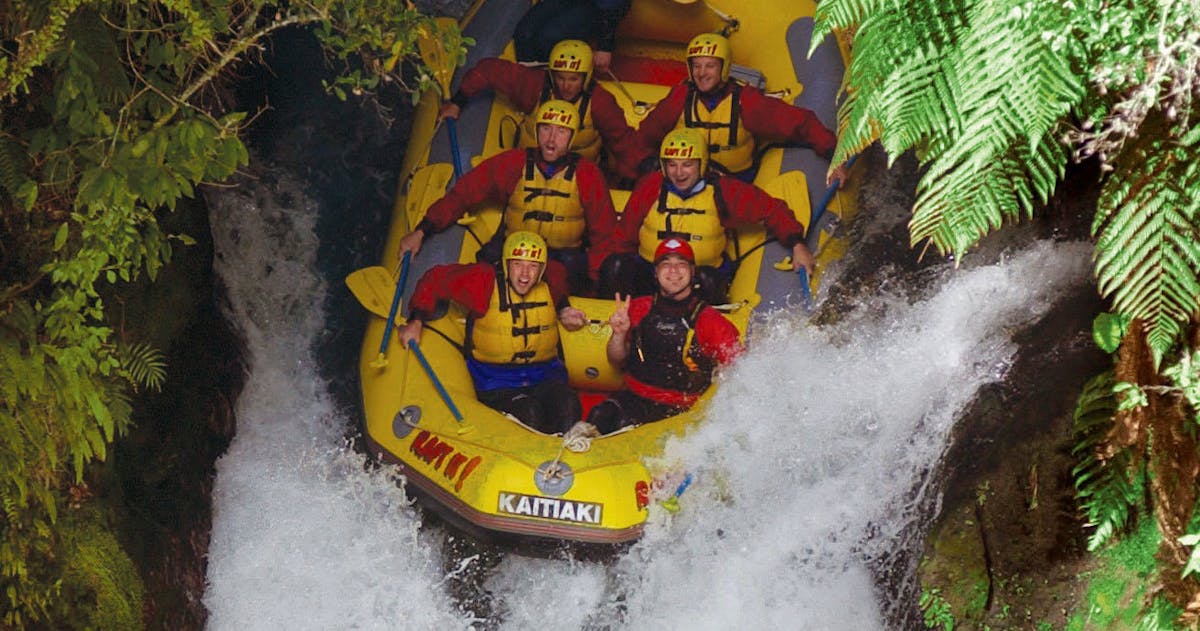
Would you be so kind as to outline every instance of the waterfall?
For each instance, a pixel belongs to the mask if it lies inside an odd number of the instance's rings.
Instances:
[[[747,354],[723,374],[706,422],[686,437],[671,441],[656,468],[686,468],[696,478],[675,515],[655,508],[642,540],[607,563],[505,556],[485,585],[501,607],[500,628],[704,628],[883,629],[898,604],[883,602],[876,589],[878,563],[900,549],[915,553],[921,525],[937,510],[938,498],[930,474],[946,450],[953,423],[981,386],[1002,378],[1017,352],[1014,332],[1043,316],[1065,291],[1087,280],[1089,245],[1039,241],[970,269],[940,271],[917,299],[889,287],[863,297],[836,323],[811,327],[800,313],[771,314],[755,327]],[[318,206],[292,177],[278,176],[208,193],[220,275],[228,291],[227,315],[247,341],[249,374],[236,408],[237,436],[217,465],[206,605],[211,629],[388,629],[469,628],[478,623],[448,596],[440,530],[425,529],[390,469],[369,466],[345,437],[359,422],[354,411],[337,408],[317,367],[311,347],[325,325],[324,296],[345,287],[326,285],[316,267]],[[360,350],[355,339],[345,353]]]

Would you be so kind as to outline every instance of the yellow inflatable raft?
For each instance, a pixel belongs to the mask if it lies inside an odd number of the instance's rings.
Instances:
[[[620,544],[638,539],[653,501],[672,498],[680,482],[648,469],[646,461],[661,452],[665,439],[702,419],[713,389],[687,414],[588,441],[541,434],[478,402],[460,349],[464,334],[464,314],[456,309],[425,327],[418,354],[401,347],[395,334],[383,345],[398,277],[397,244],[452,180],[449,144],[435,123],[439,96],[428,92],[418,106],[382,265],[353,273],[347,283],[372,316],[363,341],[360,368],[366,444],[373,455],[402,467],[409,489],[425,506],[475,536],[524,544]],[[624,81],[602,80],[626,110],[629,122],[635,126],[683,73],[683,45],[698,33],[728,30],[735,62],[734,76],[818,113],[828,128],[835,125],[835,97],[841,79],[846,46],[830,37],[807,58],[815,3],[809,1],[751,0],[638,0],[620,28],[613,69]],[[787,253],[758,227],[744,230],[731,245],[741,260],[726,313],[744,335],[756,310],[797,306],[803,298],[797,274],[776,268]],[[559,331],[571,380],[590,403],[621,386],[621,377],[604,359],[612,301],[572,297],[572,304],[585,310],[594,324],[576,332]],[[788,202],[803,225],[826,197],[824,178],[828,163],[802,148],[771,148],[763,155],[756,183]],[[464,108],[457,124],[461,153],[473,162],[511,146],[520,116],[502,97],[477,99]],[[456,227],[428,239],[412,264],[406,284],[409,292],[420,274],[437,263],[472,261],[481,241],[485,243],[499,224],[499,208],[475,211]],[[487,56],[513,56],[509,36],[528,3],[509,0],[478,1],[460,26],[476,41],[465,66]],[[833,196],[816,228],[809,228],[809,242],[823,265],[843,252],[834,228],[854,210],[852,185]],[[614,190],[614,204],[620,211],[629,192]]]

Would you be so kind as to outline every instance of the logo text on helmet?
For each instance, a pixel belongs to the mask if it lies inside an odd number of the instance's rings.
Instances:
[[[565,111],[549,109],[542,113],[539,123],[541,122],[554,124],[569,125],[572,117],[570,113]]]
[[[715,43],[702,43],[689,48],[687,52],[687,57],[700,56],[717,56],[717,47]]]
[[[539,259],[542,257],[542,249],[538,247],[527,244],[520,244],[512,250],[510,254],[510,258],[516,258]]]
[[[694,147],[688,146],[685,147],[669,146],[662,150],[662,157],[670,159],[687,159],[694,158]]]
[[[580,59],[574,58],[568,59],[561,58],[553,60],[551,67],[552,70],[563,71],[582,72],[581,68],[582,64]]]

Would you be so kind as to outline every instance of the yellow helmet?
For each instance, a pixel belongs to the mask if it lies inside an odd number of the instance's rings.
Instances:
[[[703,134],[697,130],[692,128],[681,127],[673,130],[666,135],[661,143],[659,156],[661,160],[674,159],[698,159],[700,163],[700,172],[702,177],[707,168],[709,155],[707,142]]]
[[[548,251],[546,243],[542,236],[530,231],[517,231],[508,235],[504,242],[502,253],[503,266],[506,274],[508,270],[508,263],[512,260],[521,260],[537,262],[543,265],[538,277],[540,280],[545,271],[548,258]]]
[[[546,124],[553,125],[570,129],[574,133],[579,131],[579,117],[578,108],[573,104],[563,100],[553,99],[540,104],[534,115],[534,125]]]
[[[686,50],[686,57],[689,67],[689,79],[691,76],[690,59],[694,57],[715,57],[722,61],[721,79],[723,83],[729,79],[732,62],[731,48],[728,39],[722,35],[715,33],[703,33],[693,38],[689,43]]]
[[[584,74],[584,87],[590,81],[593,69],[593,53],[591,47],[585,42],[578,40],[564,40],[557,43],[550,52],[548,69],[552,72],[576,72]]]

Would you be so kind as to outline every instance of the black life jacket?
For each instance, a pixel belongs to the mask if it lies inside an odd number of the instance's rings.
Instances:
[[[717,361],[702,354],[694,342],[696,319],[707,304],[694,295],[681,304],[672,303],[656,294],[650,310],[632,330],[630,354],[626,361],[626,368],[629,374],[640,382],[657,387],[692,394],[701,393],[711,385],[713,372]]]

